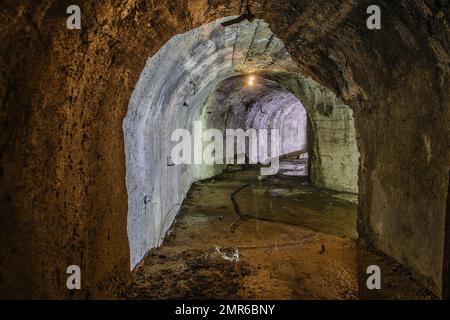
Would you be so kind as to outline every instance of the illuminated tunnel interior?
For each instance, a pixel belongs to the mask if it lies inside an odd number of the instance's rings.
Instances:
[[[161,244],[193,182],[211,177],[224,171],[224,166],[217,163],[170,166],[171,153],[174,146],[171,136],[176,129],[183,128],[193,133],[194,122],[200,122],[205,129],[213,128],[224,132],[228,129],[279,129],[280,140],[279,153],[281,157],[294,154],[294,159],[281,161],[282,171],[286,174],[308,176],[308,112],[311,125],[310,136],[314,156],[311,165],[313,183],[337,191],[357,193],[358,152],[356,147],[355,134],[351,109],[326,90],[313,81],[294,72],[296,67],[282,42],[271,31],[265,21],[244,22],[224,28],[221,23],[225,18],[173,38],[156,54],[148,60],[131,99],[127,116],[124,122],[127,169],[127,184],[129,204],[128,227],[132,269],[140,261],[148,250]],[[294,78],[307,83],[304,107],[301,92],[297,96],[283,86],[283,81]],[[254,164],[266,161],[255,143],[246,151],[248,160]],[[203,153],[203,149],[197,151],[194,146],[193,153]],[[269,139],[266,148],[271,150]],[[278,76],[281,80],[269,80]]]
[[[69,4],[62,0],[3,1],[0,6],[0,213],[0,299],[252,299],[439,299],[448,297],[450,260],[449,152],[449,4],[439,0],[358,1],[224,0],[98,0]]]

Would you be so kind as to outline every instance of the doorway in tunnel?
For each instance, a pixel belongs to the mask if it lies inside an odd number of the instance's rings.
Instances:
[[[224,28],[221,23],[222,19],[173,38],[153,56],[149,58],[131,98],[124,126],[128,202],[128,236],[134,281],[128,293],[130,298],[258,298],[262,299],[325,298],[334,299],[359,297],[359,263],[373,258],[368,251],[360,252],[356,242],[359,155],[352,109],[329,90],[300,73],[281,40],[276,37],[263,20],[246,21]],[[217,148],[204,148],[218,137],[210,132],[208,141],[203,141],[205,132],[200,131],[200,144],[195,138],[198,127],[224,134],[225,140],[219,144],[223,150],[228,143],[228,130],[242,130],[245,142],[249,140],[245,133],[253,129],[259,139],[242,150],[233,136],[233,161],[243,157],[244,163],[230,163],[220,155]],[[402,278],[390,279],[407,291],[414,285]],[[193,140],[173,140],[174,132],[185,132]],[[215,160],[225,160],[219,163],[202,162],[206,149]],[[173,153],[174,147],[186,144],[190,152]],[[276,172],[269,174],[262,173],[268,164],[276,166]],[[267,132],[267,141],[260,143],[259,131]],[[187,158],[186,162],[178,163],[174,158]]]

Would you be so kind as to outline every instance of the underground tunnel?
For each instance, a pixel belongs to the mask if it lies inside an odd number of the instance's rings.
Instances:
[[[200,122],[204,128],[213,128],[222,132],[228,129],[253,129],[276,128],[280,130],[280,156],[296,153],[307,159],[307,120],[305,107],[296,96],[276,82],[264,78],[264,72],[281,82],[298,76],[298,81],[304,82],[305,97],[310,109],[309,115],[313,134],[309,134],[314,150],[314,159],[311,163],[313,183],[333,190],[357,193],[357,179],[358,155],[351,109],[330,92],[313,81],[291,72],[297,68],[281,41],[273,34],[264,21],[257,20],[224,28],[221,23],[225,18],[173,38],[148,61],[133,93],[124,123],[129,212],[128,217],[128,235],[130,240],[131,268],[135,266],[149,249],[160,245],[179,210],[192,183],[218,174],[225,168],[216,162],[212,164],[191,163],[174,167],[170,166],[167,159],[171,157],[171,133],[178,128],[192,129],[195,121]],[[262,163],[258,146],[250,145],[246,153],[252,163]],[[302,166],[299,158],[297,171],[294,161],[281,163],[295,173],[307,175],[307,166]],[[191,152],[204,153],[195,149]]]
[[[250,1],[112,1],[81,4],[81,30],[65,29],[65,6],[54,1],[25,4],[1,4],[1,18],[10,24],[1,32],[3,76],[0,85],[2,108],[1,172],[2,188],[0,298],[93,299],[433,299],[446,298],[448,254],[446,221],[448,178],[448,22],[444,19],[449,8],[438,1],[380,3],[384,21],[380,30],[367,29],[366,2]],[[69,289],[67,269],[75,264],[82,274],[81,288]],[[375,265],[381,272],[381,289],[368,288],[368,270]]]

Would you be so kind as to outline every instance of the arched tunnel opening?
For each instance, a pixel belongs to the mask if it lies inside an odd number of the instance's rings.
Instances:
[[[79,5],[53,0],[4,2],[0,5],[0,74],[0,266],[0,299],[395,299],[436,299],[448,297],[449,234],[448,221],[449,113],[449,6],[441,0],[362,1],[218,0],[167,0],[81,1]]]
[[[226,17],[170,39],[154,56],[149,58],[132,95],[124,125],[128,203],[128,235],[134,283],[128,294],[134,298],[166,299],[191,297],[202,298],[273,298],[274,287],[288,288],[303,276],[303,270],[316,268],[303,291],[286,289],[276,295],[283,298],[306,298],[305,290],[318,296],[341,297],[339,286],[346,280],[348,298],[358,298],[358,267],[374,257],[367,251],[360,252],[356,243],[359,153],[357,147],[353,111],[332,92],[300,73],[283,43],[262,20],[246,21],[224,28],[223,23],[233,17]],[[347,244],[344,254],[330,257],[333,261],[319,261],[326,266],[319,269],[313,256],[320,256],[335,244],[336,238]],[[327,271],[323,268],[342,268],[345,272],[325,288],[319,285]],[[217,276],[198,280],[196,269],[185,265],[202,263],[202,271]],[[217,262],[218,256],[231,265],[239,261],[239,268],[232,273],[223,265]],[[245,266],[256,271],[250,281],[245,276]],[[236,291],[235,282],[246,282],[246,286]],[[407,280],[399,278],[393,280],[407,286]],[[275,280],[267,278],[267,273],[277,275]],[[185,281],[190,284],[180,289],[179,283]],[[314,255],[309,252],[313,247],[318,250]]]

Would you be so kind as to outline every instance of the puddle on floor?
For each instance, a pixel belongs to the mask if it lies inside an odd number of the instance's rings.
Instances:
[[[252,183],[240,191],[236,196],[236,200],[243,215],[254,218],[293,225],[306,227],[316,231],[321,231],[336,235],[355,239],[357,237],[356,228],[357,204],[344,199],[341,192],[340,197],[334,192],[323,190],[307,185],[298,184],[298,180],[292,179],[269,178],[261,183]],[[355,195],[348,195],[347,198],[350,199]]]
[[[170,234],[160,248],[151,250],[140,265],[133,273],[133,281],[125,294],[124,299],[431,299],[436,298],[413,280],[410,275],[391,259],[362,248],[356,243],[356,195],[338,193],[309,186],[304,178],[294,177],[271,177],[261,182],[257,179],[260,169],[241,167],[242,171],[230,170],[212,179],[195,183],[189,192]],[[365,285],[367,265],[378,264],[382,271],[382,290],[368,290]],[[246,185],[235,197],[244,218],[240,218],[231,199],[231,194]]]

